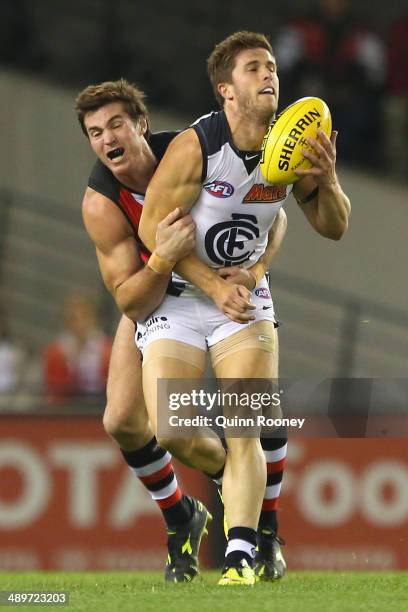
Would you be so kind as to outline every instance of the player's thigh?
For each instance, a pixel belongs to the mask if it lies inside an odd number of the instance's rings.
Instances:
[[[265,398],[267,393],[271,398],[276,389],[276,380],[278,372],[278,347],[277,332],[273,322],[263,320],[250,325],[231,335],[211,347],[210,352],[213,368],[221,389],[229,401],[223,401],[222,410],[225,417],[229,418],[238,417],[242,418],[244,425],[237,428],[235,424],[225,429],[225,438],[255,438],[261,435],[261,429],[257,424],[255,428],[252,424],[245,425],[245,419],[254,416],[249,408],[259,404],[260,395]],[[265,400],[263,400],[262,409],[262,414],[266,414]],[[249,406],[247,398],[251,398]]]
[[[210,353],[213,369],[217,378],[235,378],[239,379],[262,378],[275,379],[278,375],[279,349],[277,329],[272,321],[259,321],[240,330],[211,347]]]
[[[118,326],[114,341],[110,360],[107,387],[107,406],[105,412],[104,421],[115,422],[129,422],[134,424],[147,422],[147,415],[143,396],[142,381],[141,354],[135,343],[135,324],[125,316],[122,316]]]
[[[165,379],[184,379],[181,388],[187,394],[190,390],[189,380],[196,380],[202,377],[205,369],[206,351],[190,344],[169,339],[159,339],[149,344],[144,351],[143,360],[143,382],[144,396],[150,419],[156,432],[157,430],[157,414],[159,381],[163,381],[160,388],[165,389]]]

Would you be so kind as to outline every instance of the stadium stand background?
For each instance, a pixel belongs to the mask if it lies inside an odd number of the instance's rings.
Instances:
[[[16,345],[23,347],[28,358],[16,392],[2,396],[0,410],[7,412],[43,411],[40,353],[61,327],[61,306],[66,295],[74,291],[86,292],[99,302],[104,329],[113,334],[117,317],[111,298],[102,286],[92,247],[81,225],[80,202],[94,158],[76,122],[72,104],[77,91],[91,82],[125,76],[147,90],[154,130],[185,126],[198,115],[216,107],[205,75],[205,60],[213,44],[228,33],[240,28],[267,30],[273,39],[286,19],[298,9],[305,10],[312,2],[294,2],[290,12],[286,2],[275,2],[267,9],[259,2],[251,3],[251,12],[242,0],[227,4],[211,0],[200,6],[185,2],[138,4],[129,0],[103,1],[3,0],[0,29],[0,111],[3,118],[0,158],[0,308]],[[339,175],[354,204],[349,232],[339,244],[319,239],[310,229],[292,201],[287,207],[289,226],[287,238],[271,275],[277,310],[281,320],[281,374],[286,377],[405,377],[407,369],[408,289],[405,281],[407,177],[406,137],[401,133],[406,121],[407,99],[400,93],[397,101],[391,90],[386,92],[383,118],[389,138],[384,144],[384,167],[379,171],[350,169],[345,158],[340,160]],[[358,2],[358,9],[387,42],[390,28],[404,13],[404,2],[395,2],[385,10],[380,0]]]
[[[123,75],[135,81],[147,91],[154,129],[183,127],[199,114],[216,107],[205,73],[205,59],[213,43],[232,30],[244,27],[264,30],[267,22],[272,39],[279,37],[280,27],[298,11],[305,14],[317,2],[293,2],[290,11],[283,2],[274,3],[273,9],[245,11],[245,4],[239,0],[233,5],[212,1],[201,7],[180,2],[138,6],[127,0],[112,3],[96,0],[86,2],[5,0],[0,49],[2,76],[0,81],[2,113],[5,118],[2,135],[7,145],[0,150],[1,226],[1,301],[12,332],[35,352],[58,331],[62,299],[69,291],[85,290],[100,301],[105,327],[113,332],[115,317],[112,301],[101,286],[92,249],[81,225],[79,205],[93,157],[76,123],[72,106],[76,92],[88,83]],[[383,146],[384,171],[354,172],[347,167],[348,159],[340,157],[342,179],[353,200],[353,214],[349,232],[339,245],[314,237],[293,205],[288,206],[289,230],[282,253],[276,263],[273,278],[278,312],[282,320],[282,372],[292,375],[351,373],[358,375],[375,375],[387,365],[387,375],[403,373],[405,366],[404,344],[405,332],[404,306],[407,296],[406,285],[399,280],[400,263],[404,257],[405,187],[407,157],[400,153],[398,140],[394,142],[401,167],[399,179],[387,174],[386,158],[394,158]],[[381,2],[359,2],[357,12],[386,43],[389,29],[403,10],[403,4],[395,2],[385,16]],[[305,329],[314,334],[315,351],[311,358],[297,348],[310,341]],[[369,346],[382,347],[384,338],[390,349],[374,357]],[[396,115],[395,97],[388,115]],[[286,98],[290,99],[290,91],[283,90]]]

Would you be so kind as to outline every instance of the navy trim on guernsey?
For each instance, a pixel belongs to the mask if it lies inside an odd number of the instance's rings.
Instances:
[[[204,182],[207,175],[207,161],[208,157],[218,152],[224,144],[228,143],[235,153],[242,159],[248,174],[251,174],[260,161],[261,151],[244,151],[239,149],[234,145],[229,125],[224,111],[215,111],[206,115],[191,125],[191,128],[195,130],[199,140],[203,157],[203,165],[201,181]]]
[[[203,163],[201,182],[204,182],[207,175],[207,160],[208,156],[212,155],[219,151],[223,144],[229,142],[230,138],[229,128],[223,111],[213,112],[201,118],[190,126],[194,129],[198,137],[202,151]]]

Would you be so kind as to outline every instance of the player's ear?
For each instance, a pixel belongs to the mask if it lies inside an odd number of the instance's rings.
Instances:
[[[142,137],[147,131],[148,127],[147,118],[143,116],[141,116],[138,121],[138,125],[139,133]]]
[[[232,84],[225,82],[223,83],[219,83],[217,87],[218,91],[218,93],[222,96],[224,100],[229,100],[233,99],[232,88]]]

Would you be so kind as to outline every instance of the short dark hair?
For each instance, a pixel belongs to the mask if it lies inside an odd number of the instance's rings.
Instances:
[[[216,98],[222,107],[224,103],[224,98],[218,93],[218,84],[224,82],[231,82],[231,76],[234,68],[236,55],[241,51],[246,49],[263,48],[270,52],[273,56],[273,49],[265,34],[247,31],[239,31],[229,36],[224,40],[217,44],[207,61],[207,67],[208,73],[213,89]]]
[[[87,113],[95,111],[107,104],[114,102],[122,102],[125,110],[136,123],[142,116],[148,120],[148,113],[147,108],[144,102],[145,94],[138,87],[124,79],[116,81],[108,81],[98,84],[88,86],[78,94],[75,103],[75,110],[83,132],[88,138],[88,134],[85,125],[85,118]]]

